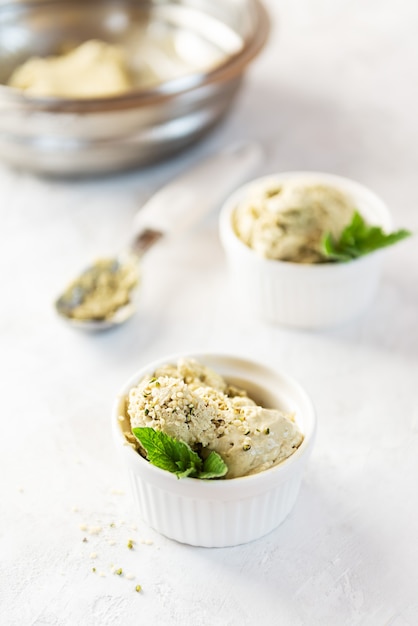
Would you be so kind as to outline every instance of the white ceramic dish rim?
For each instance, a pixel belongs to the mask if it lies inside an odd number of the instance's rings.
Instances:
[[[284,373],[255,360],[225,353],[179,353],[170,355],[152,362],[138,370],[123,386],[119,392],[113,405],[112,416],[112,431],[118,446],[122,447],[127,459],[141,475],[148,475],[152,480],[160,482],[169,488],[181,489],[183,495],[189,495],[203,499],[215,499],[220,500],[236,495],[241,499],[244,492],[250,498],[256,490],[258,492],[265,491],[286,481],[289,474],[295,470],[297,465],[305,462],[305,457],[310,454],[316,435],[317,422],[315,410],[310,398],[303,388],[296,380]],[[176,362],[181,358],[193,358],[205,364],[205,358],[213,359],[238,361],[264,370],[293,388],[303,403],[306,415],[302,429],[304,440],[297,450],[287,459],[277,466],[253,475],[224,480],[213,481],[188,478],[179,479],[174,475],[151,464],[135,451],[127,441],[120,427],[119,417],[121,400],[125,397],[131,388],[135,386],[144,375],[151,373],[158,367],[169,362]]]
[[[344,177],[324,172],[308,171],[288,171],[264,176],[254,179],[237,189],[224,203],[220,212],[220,228],[221,236],[226,244],[234,247],[241,254],[245,255],[254,262],[272,267],[280,267],[290,272],[307,272],[316,273],[350,271],[353,267],[363,263],[382,253],[384,249],[378,250],[353,260],[343,263],[303,264],[287,261],[265,258],[246,245],[236,234],[232,225],[232,215],[238,203],[243,200],[250,190],[259,186],[281,183],[290,179],[299,179],[303,182],[327,184],[336,188],[348,194],[355,200],[362,197],[358,211],[367,218],[366,211],[361,208],[365,206],[372,207],[374,215],[373,224],[381,226],[384,230],[389,231],[392,227],[392,221],[390,213],[386,205],[377,194],[358,182]]]

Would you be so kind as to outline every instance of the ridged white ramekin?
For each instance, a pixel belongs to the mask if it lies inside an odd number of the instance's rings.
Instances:
[[[307,394],[291,377],[255,362],[226,355],[204,354],[187,354],[170,356],[150,364],[138,371],[123,387],[115,402],[112,413],[112,431],[117,448],[127,469],[134,499],[142,519],[155,530],[172,539],[191,545],[209,547],[228,547],[252,541],[268,533],[278,526],[290,512],[296,500],[305,467],[311,452],[315,437],[316,423],[315,411]],[[194,358],[218,372],[230,382],[245,388],[254,399],[265,406],[295,413],[295,418],[304,436],[303,442],[293,455],[278,466],[248,477],[208,481],[190,478],[179,479],[174,475],[152,465],[138,454],[127,442],[123,433],[119,417],[123,411],[123,402],[130,389],[146,374],[154,372],[157,367],[166,363],[173,363],[183,356]]]
[[[253,188],[280,184],[287,180],[296,178],[303,183],[323,184],[337,188],[351,197],[357,209],[370,224],[381,226],[386,232],[391,229],[390,213],[380,198],[367,188],[351,180],[329,174],[310,172],[288,172],[257,179],[240,188],[225,202],[220,215],[220,236],[227,258],[230,274],[231,290],[240,305],[260,319],[288,326],[310,329],[317,329],[340,324],[355,318],[369,306],[376,294],[384,251],[380,250],[345,263],[330,263],[306,265],[263,258],[243,243],[235,233],[232,224],[232,215],[239,202],[243,200]]]

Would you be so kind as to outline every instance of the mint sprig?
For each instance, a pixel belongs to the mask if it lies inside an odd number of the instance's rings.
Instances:
[[[379,226],[369,226],[361,215],[356,211],[353,216],[351,223],[342,231],[339,240],[335,240],[330,233],[326,233],[322,242],[322,253],[327,260],[341,262],[346,262],[377,250],[394,244],[410,236],[411,232],[403,229],[387,234]]]
[[[139,441],[146,452],[149,462],[162,469],[170,472],[176,474],[178,478],[190,477],[202,479],[209,479],[220,478],[226,475],[228,470],[227,466],[220,456],[215,451],[210,452],[209,456],[204,460],[184,442],[170,436],[162,432],[149,427],[132,428],[132,432]]]
[[[198,478],[203,479],[210,479],[223,477],[227,473],[228,469],[227,465],[225,463],[219,454],[215,451],[211,451],[208,457],[204,459],[202,469],[199,474]]]

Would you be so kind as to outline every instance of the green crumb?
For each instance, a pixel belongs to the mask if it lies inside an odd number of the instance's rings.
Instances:
[[[112,522],[112,524],[111,522],[109,526],[112,528],[114,528],[116,526],[114,522]]]
[[[270,432],[270,429],[268,428],[266,428],[264,432],[267,436]]]
[[[92,572],[95,573],[96,572],[96,568],[94,567],[92,567]]]
[[[122,568],[117,568],[119,569],[116,569],[114,573],[119,576],[121,576],[123,572]]]
[[[131,539],[129,539],[127,543],[128,550],[129,549],[133,549],[134,543],[135,542]]]
[[[247,444],[245,444],[246,445],[243,445],[242,449],[244,450],[242,451],[247,451],[251,449],[251,445]]]
[[[138,584],[137,586],[136,584],[135,591],[138,593],[142,591],[142,586]]]

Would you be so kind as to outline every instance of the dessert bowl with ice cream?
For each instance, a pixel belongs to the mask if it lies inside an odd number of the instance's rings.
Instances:
[[[259,538],[277,527],[289,514],[295,503],[305,467],[313,446],[316,426],[315,412],[307,394],[293,379],[259,363],[232,356],[209,354],[193,354],[168,357],[144,367],[124,385],[115,403],[112,416],[112,428],[117,447],[127,468],[134,497],[143,520],[160,533],[184,543],[208,547],[222,547],[236,545]]]
[[[356,317],[368,307],[376,294],[384,248],[408,236],[409,232],[405,230],[391,232],[391,217],[386,206],[378,196],[365,187],[351,180],[329,174],[309,172],[288,172],[260,178],[238,189],[225,203],[220,213],[220,235],[229,266],[232,290],[241,306],[263,320],[300,328],[315,329],[343,323]]]

